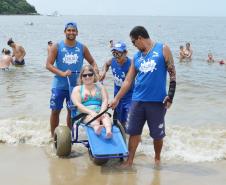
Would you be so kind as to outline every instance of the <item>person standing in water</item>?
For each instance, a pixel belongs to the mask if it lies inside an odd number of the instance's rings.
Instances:
[[[25,65],[25,61],[24,58],[26,54],[26,52],[24,48],[22,48],[24,47],[16,43],[11,39],[13,38],[10,38],[7,43],[12,49],[13,51],[12,57],[14,57],[14,62],[13,60],[14,65],[22,66]]]
[[[117,42],[111,50],[112,52],[113,57],[105,63],[103,67],[103,71],[101,80],[103,80],[104,79],[109,68],[110,66],[114,79],[114,96],[116,96],[116,95],[120,89],[125,79],[131,65],[131,60],[127,55],[127,48],[125,43],[123,42]],[[130,106],[131,106],[131,102],[133,89],[133,85],[132,85],[129,91],[124,95],[115,109],[113,119],[117,119],[122,125],[125,128]]]
[[[146,29],[142,26],[136,26],[131,30],[130,35],[131,41],[133,44],[139,51],[135,54],[128,73],[119,91],[111,103],[110,106],[114,109],[122,98],[130,88],[134,81],[135,81],[132,99],[132,103],[129,114],[126,131],[129,135],[129,144],[128,142],[129,155],[126,162],[122,164],[122,167],[130,167],[132,166],[136,150],[138,145],[141,140],[141,135],[146,120],[149,128],[150,135],[153,139],[154,148],[155,154],[154,158],[156,167],[160,166],[161,156],[161,152],[163,144],[163,139],[165,135],[165,117],[166,111],[172,104],[176,87],[176,74],[173,57],[169,47],[164,44],[155,42],[150,38]],[[170,78],[168,94],[166,91],[167,70]]]
[[[58,43],[53,44],[50,49],[46,64],[46,68],[50,71],[55,74],[52,85],[52,94],[50,99],[50,103],[51,113],[50,118],[51,134],[53,138],[55,129],[59,124],[59,117],[62,107],[63,109],[63,103],[65,99],[68,103],[70,100],[70,95],[68,83],[66,76],[70,76],[72,82],[76,83],[77,79],[76,75],[71,73],[74,71],[80,72],[83,65],[83,61],[85,58],[87,62],[92,65],[96,73],[99,74],[98,68],[96,63],[89,51],[87,47],[78,41],[77,42],[76,38],[78,34],[77,24],[74,22],[70,22],[66,24],[64,29],[65,39]],[[70,121],[71,115],[71,111],[67,107],[67,126],[71,129]]]

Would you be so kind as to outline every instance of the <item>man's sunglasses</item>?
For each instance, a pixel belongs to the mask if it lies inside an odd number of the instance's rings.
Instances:
[[[119,52],[117,52],[113,51],[112,54],[115,58],[119,58],[122,57],[123,53]]]
[[[89,73],[85,74],[82,74],[83,79],[84,78],[89,77],[91,77],[95,74],[93,73]]]

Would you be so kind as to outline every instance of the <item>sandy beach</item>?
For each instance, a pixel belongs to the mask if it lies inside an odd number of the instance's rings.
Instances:
[[[85,185],[89,184],[96,185],[119,185],[123,184],[138,185],[225,185],[226,179],[225,173],[226,165],[226,161],[198,163],[190,163],[170,161],[163,161],[162,168],[161,170],[157,170],[153,169],[152,159],[144,154],[137,154],[133,169],[121,170],[117,169],[118,161],[110,161],[104,166],[97,166],[92,163],[85,148],[83,149],[74,147],[71,156],[68,158],[59,158],[54,155],[51,146],[43,147],[35,147],[24,145],[13,146],[9,145],[1,144],[0,149],[1,158],[0,159],[0,177],[2,185],[75,185],[73,184]]]

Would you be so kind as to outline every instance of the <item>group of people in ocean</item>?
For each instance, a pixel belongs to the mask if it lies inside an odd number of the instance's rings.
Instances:
[[[207,60],[205,60],[209,63],[213,63],[217,61],[215,60],[212,53],[210,52],[209,51],[207,58]],[[220,60],[217,62],[221,65],[226,64],[226,58],[225,60],[223,59],[221,60]]]
[[[193,50],[192,52],[191,46],[189,42],[188,41],[185,45],[185,48],[182,44],[180,47],[179,56],[180,61],[185,60],[191,60],[192,58]]]
[[[26,54],[24,47],[19,44],[14,42],[12,38],[10,38],[7,43],[10,48],[11,46],[12,50],[12,54],[11,56],[11,51],[9,49],[5,48],[2,49],[2,55],[0,59],[0,69],[5,71],[9,70],[10,65],[21,66],[25,65],[25,61],[24,58]]]
[[[188,61],[186,62],[192,61],[192,58],[193,50],[191,49],[191,45],[188,41],[185,45],[185,48],[182,44],[180,47],[179,54],[179,58],[180,62],[184,62]],[[210,51],[207,56],[206,62],[207,61],[208,63],[212,63],[216,62],[214,58],[212,53]],[[225,60],[223,59],[217,62],[222,65],[225,64],[226,64],[226,58]]]

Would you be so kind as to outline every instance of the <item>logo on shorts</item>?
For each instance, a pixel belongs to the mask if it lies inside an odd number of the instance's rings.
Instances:
[[[164,126],[163,122],[162,124],[159,124],[159,128],[162,129]]]
[[[55,102],[53,100],[51,101],[50,102],[50,106],[56,106]]]

